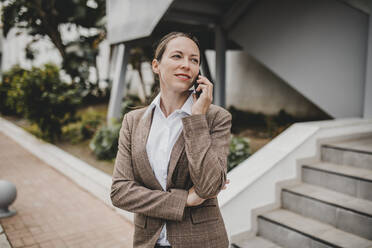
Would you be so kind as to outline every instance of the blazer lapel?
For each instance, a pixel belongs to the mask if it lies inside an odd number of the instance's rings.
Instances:
[[[149,114],[140,120],[138,127],[139,132],[138,133],[138,145],[135,154],[139,154],[136,156],[138,163],[136,163],[139,168],[140,166],[140,171],[143,172],[143,176],[146,180],[146,185],[154,189],[163,190],[160,184],[156,178],[151,166],[149,160],[146,149],[146,146],[151,126],[152,119],[154,112],[154,108]]]
[[[185,146],[185,141],[183,136],[183,132],[182,130],[172,150],[169,163],[168,170],[167,179],[166,190],[167,188],[167,191],[170,186],[172,181],[171,182],[172,175],[175,169],[175,168]]]

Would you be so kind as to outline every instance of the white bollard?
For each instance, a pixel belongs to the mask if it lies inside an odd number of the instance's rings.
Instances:
[[[11,216],[17,213],[16,212],[15,210],[9,210],[9,206],[15,201],[17,193],[16,188],[14,184],[8,181],[2,180],[0,180],[0,218],[10,217]]]

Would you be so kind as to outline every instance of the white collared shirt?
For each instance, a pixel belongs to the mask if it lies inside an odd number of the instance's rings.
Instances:
[[[146,149],[150,164],[157,180],[165,192],[166,187],[169,161],[172,149],[182,131],[183,126],[181,118],[191,115],[191,110],[193,103],[192,93],[188,98],[181,109],[177,109],[166,118],[160,107],[160,94],[155,98],[152,102],[145,113],[145,115],[150,113],[153,108],[155,108],[153,118],[149,135],[146,146]],[[166,225],[164,225],[157,243],[160,245],[170,245],[166,237]]]

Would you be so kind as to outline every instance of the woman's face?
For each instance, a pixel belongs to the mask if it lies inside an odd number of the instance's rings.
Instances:
[[[191,87],[194,80],[198,75],[199,71],[200,54],[199,49],[195,42],[190,39],[186,37],[176,37],[168,42],[167,46],[160,61],[154,59],[152,63],[153,72],[159,75],[161,90],[165,90],[174,92],[178,93],[182,93],[186,91]]]

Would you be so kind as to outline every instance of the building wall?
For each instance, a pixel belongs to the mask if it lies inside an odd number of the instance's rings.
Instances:
[[[244,51],[257,59],[290,85],[333,117],[362,117],[365,78],[368,19],[368,15],[340,1],[334,0],[309,0],[305,1],[289,0],[261,0],[255,2],[236,26],[229,34],[230,38],[243,46]]]
[[[372,17],[370,14],[369,19],[368,42],[367,54],[366,79],[365,90],[364,105],[364,118],[372,118]],[[368,1],[371,3],[369,3],[371,11],[372,13],[372,1]]]
[[[290,86],[284,81],[244,51],[228,51],[226,57],[226,107],[234,106],[239,109],[254,112],[261,112],[267,114],[276,114],[282,109],[294,116],[301,117],[323,117],[324,113],[316,106]],[[207,57],[211,70],[212,75],[214,75],[215,51],[207,51]]]

